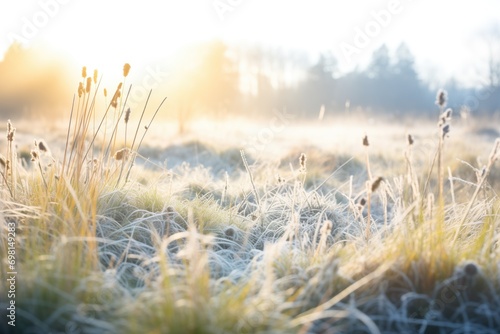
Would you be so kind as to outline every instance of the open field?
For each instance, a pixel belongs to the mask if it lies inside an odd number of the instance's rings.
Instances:
[[[4,291],[12,291],[11,272],[15,272],[15,332],[26,333],[498,333],[500,329],[500,202],[498,196],[500,185],[498,129],[477,120],[444,119],[439,128],[433,120],[384,121],[371,118],[342,118],[331,115],[322,122],[302,122],[287,114],[270,115],[269,121],[253,122],[246,120],[192,121],[186,134],[178,135],[174,124],[144,119],[138,127],[139,114],[130,114],[130,123],[108,115],[98,132],[99,119],[93,121],[93,109],[81,106],[69,121],[34,125],[30,121],[14,123],[0,142],[3,158],[0,201],[1,314],[0,333],[13,329],[4,322],[11,302]],[[441,136],[445,128],[451,122],[450,136]]]

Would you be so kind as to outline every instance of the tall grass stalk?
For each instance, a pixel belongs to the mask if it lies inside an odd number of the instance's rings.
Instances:
[[[260,199],[259,194],[256,187],[254,180],[253,175],[249,167],[248,162],[246,158],[245,152],[242,150],[240,150],[241,157],[248,175],[249,175],[250,181],[255,197],[255,199],[259,208],[260,208]]]

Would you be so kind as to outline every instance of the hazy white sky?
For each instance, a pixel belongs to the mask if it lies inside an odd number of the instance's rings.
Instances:
[[[442,82],[451,76],[469,84],[480,85],[485,75],[488,57],[486,44],[481,37],[483,33],[500,22],[500,2],[496,0],[457,1],[407,0],[373,0],[343,1],[311,0],[306,1],[278,0],[148,0],[144,1],[120,0],[99,1],[95,0],[0,0],[0,53],[3,54],[12,40],[17,39],[27,44],[44,44],[63,52],[77,64],[105,69],[109,66],[120,67],[125,61],[140,66],[167,57],[184,45],[215,38],[231,41],[306,50],[313,58],[317,53],[330,51],[338,57],[342,69],[347,70],[367,63],[374,49],[386,42],[392,52],[404,40],[416,58],[418,68],[427,80]],[[350,61],[345,60],[346,49],[351,51]],[[358,31],[371,34],[363,40]]]

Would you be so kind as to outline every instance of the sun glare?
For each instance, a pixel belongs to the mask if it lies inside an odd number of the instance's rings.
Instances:
[[[132,1],[83,2],[54,0],[45,2],[34,2],[29,10],[25,8],[20,11],[24,14],[19,20],[10,22],[7,35],[9,42],[16,41],[25,46],[45,46],[63,55],[71,65],[97,67],[104,73],[110,73],[125,62],[133,63],[137,69],[152,62],[167,59],[186,46],[210,39],[214,35],[207,18],[196,14],[185,2],[157,2],[149,5],[155,8],[143,15],[146,4]]]

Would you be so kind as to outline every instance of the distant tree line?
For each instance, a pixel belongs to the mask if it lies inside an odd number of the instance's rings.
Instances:
[[[329,54],[322,54],[315,64],[306,68],[304,77],[295,85],[271,85],[272,77],[260,70],[256,81],[258,86],[257,93],[247,96],[247,107],[264,111],[273,108],[285,108],[299,115],[317,117],[321,107],[336,113],[347,113],[358,110],[396,114],[430,115],[435,112],[434,100],[436,91],[420,78],[415,68],[415,59],[406,44],[401,44],[396,51],[394,57],[391,57],[387,46],[383,45],[374,52],[370,63],[364,70],[357,69],[348,73],[340,74],[337,59]],[[495,69],[493,65],[490,75],[491,80],[485,80],[486,84],[478,88],[462,88],[453,78],[442,86],[449,92],[451,106],[463,111],[480,115],[490,114],[500,111],[500,66],[500,55]],[[259,63],[265,64],[266,60]]]
[[[199,115],[218,117],[229,115],[255,116],[286,108],[288,112],[307,118],[317,117],[320,110],[326,110],[327,115],[349,113],[357,110],[396,115],[430,115],[436,112],[434,103],[435,89],[421,79],[415,68],[415,58],[405,44],[400,44],[392,57],[387,46],[383,45],[373,52],[369,65],[363,69],[358,68],[348,73],[340,73],[337,59],[329,53],[322,54],[314,64],[310,64],[304,51],[287,51],[271,48],[232,46],[217,41],[194,46],[184,51],[169,65],[171,76],[158,89],[169,96],[168,104],[169,113],[178,119],[182,132],[187,121]],[[59,61],[41,57],[33,51],[13,44],[0,63],[0,116],[25,116],[36,111],[41,106],[53,112],[63,104],[67,111],[70,98],[74,95],[76,85],[72,82],[68,84],[67,69],[62,68]],[[461,111],[481,115],[491,114],[500,111],[500,54],[491,52],[488,74],[483,87],[473,89],[461,87],[456,81],[451,80],[443,86],[449,93],[451,106]]]

